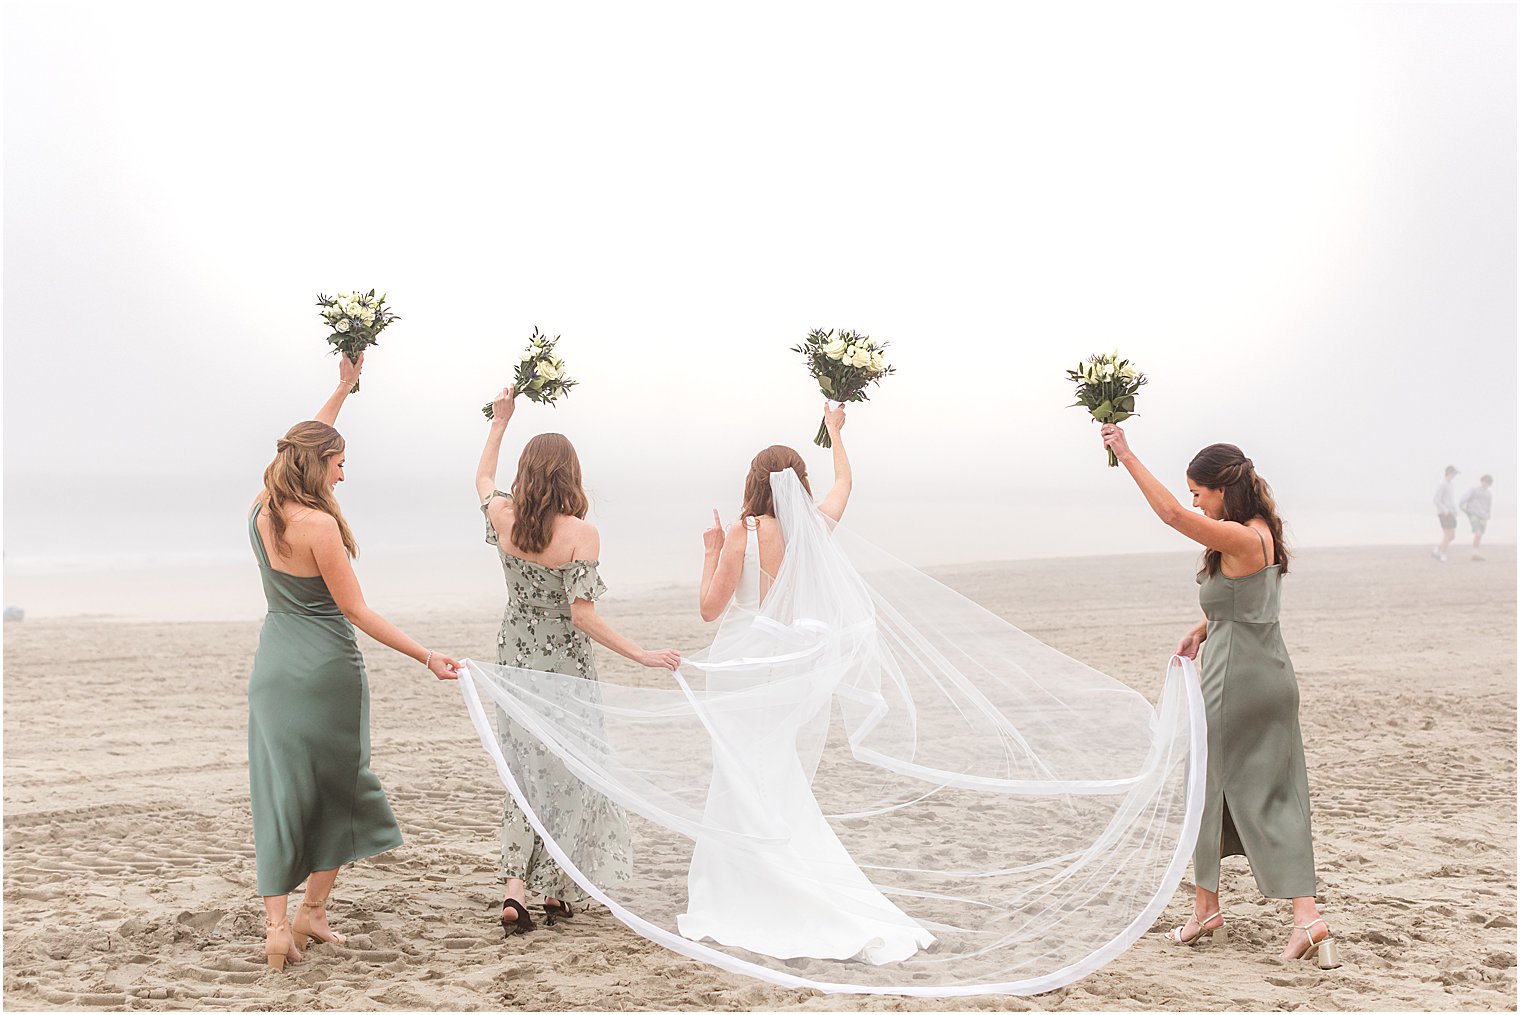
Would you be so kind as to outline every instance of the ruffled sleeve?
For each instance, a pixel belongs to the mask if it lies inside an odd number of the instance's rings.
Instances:
[[[594,602],[608,591],[597,570],[598,561],[573,561],[565,568],[565,589],[567,601],[572,602],[578,599],[582,599]]]
[[[510,498],[510,495],[498,490],[494,490],[479,507],[486,518],[485,541],[490,545],[499,546],[499,536],[490,519],[488,508],[492,499],[496,497],[503,497]]]

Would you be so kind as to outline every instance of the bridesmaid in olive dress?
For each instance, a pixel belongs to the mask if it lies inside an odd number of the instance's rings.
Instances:
[[[275,970],[300,960],[308,940],[342,943],[345,938],[329,928],[325,906],[340,865],[398,847],[402,840],[381,785],[369,767],[368,688],[354,627],[425,665],[439,680],[455,678],[455,659],[422,647],[366,605],[350,562],[358,549],[332,492],[344,478],[345,442],[332,425],[363,364],[340,357],[340,384],[314,420],[296,424],[277,443],[277,454],[264,473],[264,486],[253,505],[247,524],[268,604],[249,683],[249,770],[258,888],[266,906],[266,961]],[[288,920],[288,895],[305,880],[305,897],[293,926]]]
[[[1339,965],[1335,940],[1317,908],[1307,773],[1298,715],[1299,687],[1279,627],[1281,580],[1288,570],[1289,556],[1271,490],[1239,448],[1228,444],[1213,444],[1198,453],[1187,468],[1187,482],[1198,514],[1189,511],[1137,460],[1121,427],[1106,423],[1102,440],[1129,472],[1160,520],[1207,548],[1197,579],[1205,618],[1183,638],[1177,654],[1192,658],[1202,649],[1201,681],[1209,730],[1205,806],[1194,856],[1195,912],[1186,924],[1169,932],[1169,941],[1185,946],[1225,935],[1218,893],[1221,857],[1244,854],[1264,896],[1292,899],[1293,926],[1280,959],[1312,959],[1325,970]]]
[[[501,442],[514,409],[514,389],[506,388],[493,402],[494,415],[477,472],[477,492],[486,520],[486,542],[497,547],[509,593],[498,637],[497,662],[504,665],[596,679],[591,640],[646,667],[675,670],[681,658],[674,649],[646,650],[613,629],[597,612],[594,603],[606,590],[597,570],[601,542],[597,529],[584,520],[589,504],[582,486],[580,465],[572,444],[560,433],[536,435],[523,449],[510,495],[495,488]],[[577,828],[576,838],[556,837],[582,870],[598,884],[627,879],[632,873],[628,829],[623,812],[575,778],[546,750],[529,746],[527,763],[538,767],[531,782],[539,786],[554,782],[564,787],[558,799],[541,803],[555,828]],[[506,935],[535,929],[526,905],[529,890],[544,897],[546,923],[575,914],[571,904],[588,897],[549,855],[515,799],[507,797],[503,822],[501,870],[506,892],[500,921]],[[498,735],[512,737],[510,720],[497,709]],[[508,758],[523,756],[515,747],[503,751]]]

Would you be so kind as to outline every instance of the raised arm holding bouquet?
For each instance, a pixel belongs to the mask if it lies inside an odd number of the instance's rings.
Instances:
[[[566,395],[578,382],[567,378],[563,361],[554,355],[554,349],[561,336],[556,335],[551,339],[541,334],[535,326],[529,345],[520,358],[514,373],[513,396],[524,395],[532,401],[553,406],[559,397]],[[494,419],[494,404],[488,403],[481,410],[486,419]]]
[[[327,338],[335,353],[341,352],[355,364],[366,348],[378,344],[377,335],[392,322],[401,319],[386,306],[386,294],[377,295],[373,288],[367,293],[350,292],[331,297],[319,293],[317,298],[323,320],[332,330]],[[360,391],[357,379],[352,387],[351,394]]]
[[[834,404],[868,400],[866,388],[894,372],[894,368],[886,364],[884,357],[888,342],[877,342],[862,334],[842,329],[836,335],[834,330],[813,329],[803,343],[793,347],[793,351],[803,354],[810,374],[818,383],[820,390]],[[813,443],[829,449],[832,445],[827,418],[821,424]]]
[[[1076,383],[1076,401],[1072,407],[1086,407],[1095,421],[1104,424],[1117,424],[1139,414],[1135,411],[1135,396],[1141,386],[1147,383],[1147,378],[1127,359],[1123,358],[1115,351],[1090,356],[1075,369],[1067,371],[1068,379]],[[1109,467],[1116,467],[1119,463],[1111,447],[1107,452]]]

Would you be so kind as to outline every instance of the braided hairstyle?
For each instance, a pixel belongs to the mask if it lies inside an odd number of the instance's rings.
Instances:
[[[545,433],[533,437],[523,449],[511,491],[514,512],[511,542],[530,553],[542,552],[551,540],[554,517],[562,514],[584,519],[589,511],[589,501],[583,487],[580,461],[571,442],[561,433]]]
[[[775,512],[770,477],[772,473],[793,469],[807,492],[811,496],[805,463],[799,454],[791,448],[783,445],[773,445],[759,452],[752,460],[746,479],[741,517],[769,515],[774,516]]]
[[[1197,485],[1223,491],[1223,519],[1245,524],[1258,517],[1266,520],[1272,537],[1275,561],[1279,566],[1281,575],[1288,573],[1290,556],[1284,540],[1282,523],[1270,486],[1255,470],[1253,462],[1234,444],[1217,443],[1204,448],[1190,462],[1186,471],[1187,477]],[[1222,553],[1212,547],[1204,553],[1204,565],[1209,574],[1218,574]]]
[[[346,445],[338,431],[328,424],[316,421],[304,421],[290,428],[284,437],[278,440],[276,456],[264,472],[263,478],[270,523],[276,549],[282,555],[290,554],[290,546],[286,535],[288,524],[285,513],[288,505],[300,505],[328,514],[336,520],[345,549],[351,558],[358,555],[357,545],[327,481],[329,459],[344,452]]]

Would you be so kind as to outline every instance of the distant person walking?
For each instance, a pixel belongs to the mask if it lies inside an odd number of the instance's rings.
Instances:
[[[1455,537],[1457,525],[1457,509],[1453,480],[1458,473],[1457,467],[1448,465],[1445,470],[1443,480],[1436,488],[1433,501],[1437,511],[1442,533],[1441,541],[1432,551],[1432,555],[1442,562],[1448,561],[1448,549]]]
[[[1467,491],[1460,501],[1460,508],[1467,516],[1473,533],[1472,548],[1473,546],[1472,560],[1482,562],[1483,558],[1478,551],[1491,514],[1492,494],[1492,476],[1485,474],[1480,479],[1480,484]]]

